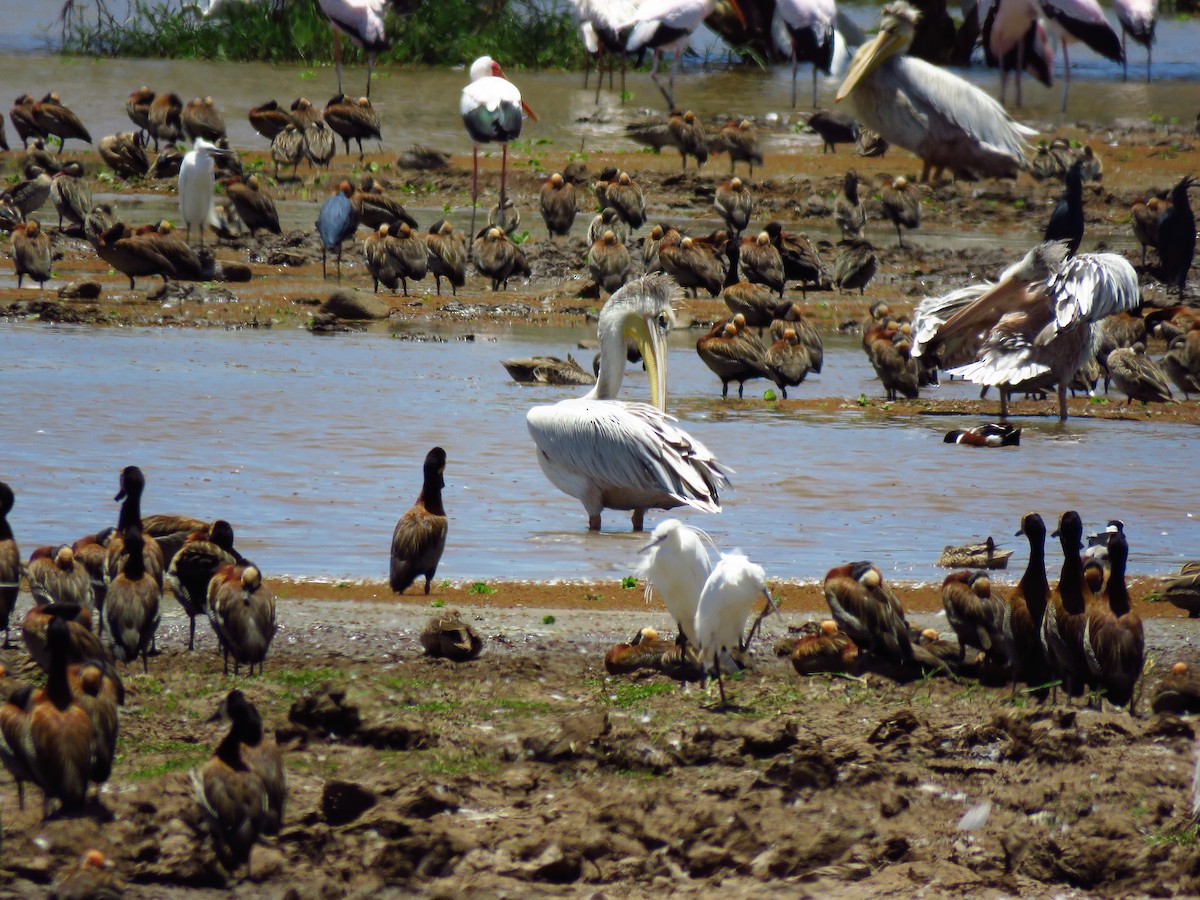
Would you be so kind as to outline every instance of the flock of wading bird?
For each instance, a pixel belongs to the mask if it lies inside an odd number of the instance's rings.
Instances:
[[[1189,306],[1143,318],[1137,271],[1117,253],[1076,254],[1084,233],[1084,183],[1101,179],[1101,162],[1089,146],[1076,153],[1063,141],[1045,142],[1031,155],[1025,140],[1031,133],[985,93],[949,72],[904,54],[920,18],[912,8],[896,2],[883,10],[879,35],[859,49],[838,92],[881,140],[915,152],[924,161],[923,179],[949,168],[956,176],[1062,178],[1065,191],[1044,230],[1046,244],[1003,273],[995,284],[975,284],[921,304],[912,322],[881,311],[864,331],[864,348],[889,397],[915,397],[940,368],[1001,391],[1001,416],[1013,391],[1036,396],[1057,385],[1060,417],[1065,417],[1067,389],[1094,390],[1101,376],[1136,401],[1170,401],[1173,383],[1187,397],[1200,386],[1200,335],[1191,334]],[[823,365],[821,338],[785,294],[789,283],[808,289],[865,290],[878,268],[855,171],[848,171],[832,214],[843,239],[831,270],[812,241],[774,221],[756,229],[753,184],[734,175],[716,186],[713,203],[722,225],[706,235],[689,235],[667,223],[650,225],[644,191],[629,173],[606,167],[594,181],[579,164],[548,176],[538,198],[549,238],[571,233],[588,181],[598,210],[588,229],[584,262],[599,291],[611,293],[640,275],[663,271],[682,288],[723,296],[730,310],[696,345],[723,385],[766,377],[785,393]],[[87,129],[57,95],[19,97],[9,115],[26,148],[23,180],[0,195],[0,228],[11,230],[18,285],[27,277],[44,285],[51,274],[53,239],[32,215],[52,199],[60,222],[82,230],[100,257],[135,283],[136,278],[247,280],[249,266],[217,260],[204,245],[206,227],[225,237],[283,231],[264,176],[247,173],[225,137],[224,118],[210,97],[184,103],[178,95],[142,88],[130,94],[126,108],[137,130],[104,138],[97,144],[101,157],[119,178],[177,178],[183,238],[167,223],[133,226],[117,221],[110,205],[92,203],[81,162],[46,152],[49,139],[91,141]],[[533,271],[524,247],[512,241],[521,214],[505,193],[507,142],[519,136],[528,105],[494,60],[484,56],[473,64],[459,104],[463,122],[476,147],[472,211],[478,198],[478,145],[498,142],[504,149],[500,194],[485,226],[468,241],[443,218],[421,235],[416,219],[370,174],[357,186],[341,179],[315,219],[323,258],[334,252],[340,279],[343,244],[365,225],[364,257],[375,288],[401,289],[432,274],[439,294],[444,276],[454,292],[465,283],[468,259],[496,290]],[[354,100],[339,92],[322,110],[300,97],[287,110],[273,100],[250,110],[249,121],[267,139],[276,165],[328,167],[338,145],[380,138],[380,117],[368,97]],[[1170,191],[1160,190],[1133,205],[1132,218],[1144,270],[1184,296],[1197,232],[1188,194],[1194,179],[1185,175]],[[740,119],[710,134],[691,112],[675,112],[664,124],[632,126],[631,135],[646,144],[678,147],[683,162],[726,151],[733,162],[763,163],[754,124]],[[920,226],[921,198],[918,186],[901,176],[882,181],[880,208],[903,246],[903,232]],[[840,113],[822,113],[811,120],[829,145],[854,138],[860,123]],[[538,380],[589,381],[578,365],[548,361],[529,369]],[[1159,363],[1144,352],[1157,335],[1168,341]],[[1160,264],[1146,269],[1146,248],[1155,247]],[[214,185],[219,176],[226,197],[214,206]],[[194,142],[186,155],[175,149],[180,138]],[[637,263],[636,232],[647,226]],[[152,140],[158,153],[152,164],[144,151]],[[444,159],[417,153],[436,165]]]

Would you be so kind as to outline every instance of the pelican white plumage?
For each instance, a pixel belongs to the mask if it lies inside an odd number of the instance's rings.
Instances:
[[[1012,387],[1057,384],[1060,420],[1067,419],[1066,392],[1075,372],[1096,352],[1100,337],[1099,323],[1109,315],[1138,309],[1142,300],[1135,270],[1122,256],[1103,252],[1068,257],[1065,242],[1042,242],[1002,275],[994,286],[956,291],[961,305],[951,316],[955,304],[942,297],[919,304],[915,318],[913,356],[937,359],[952,374],[981,385],[1001,387],[1001,420],[1007,416],[1007,393]],[[941,325],[928,319],[948,316]]]
[[[722,706],[727,705],[721,674],[721,653],[746,650],[760,622],[772,610],[778,610],[767,586],[765,570],[740,553],[723,554],[706,580],[696,608],[694,630],[701,649],[701,658],[718,681]],[[753,626],[749,636],[745,636],[745,626],[756,600],[764,596],[767,604]]]
[[[817,105],[817,70],[830,74],[833,62],[835,46],[835,22],[838,14],[835,0],[777,0],[772,21],[772,39],[778,51],[789,57],[792,63],[792,107],[796,107],[796,84],[799,64],[805,60],[813,64],[812,100],[814,109]]]
[[[184,157],[180,167],[177,186],[181,216],[185,223],[188,241],[193,225],[199,230],[201,248],[204,244],[204,228],[210,217],[214,188],[214,157],[230,153],[199,137],[191,150]]]
[[[635,52],[647,47],[655,52],[650,76],[670,106],[674,108],[674,78],[680,64],[683,52],[692,34],[714,10],[717,0],[645,0],[637,8],[629,22],[633,27],[626,41],[625,52]],[[671,50],[673,55],[669,79],[669,89],[664,89],[657,76],[662,50]],[[724,0],[744,27],[746,22],[737,0]]]
[[[695,630],[695,617],[700,595],[713,566],[704,542],[709,539],[702,531],[672,518],[660,522],[652,532],[651,541],[639,552],[644,555],[636,574],[646,582],[646,598],[649,602],[653,590],[657,590],[668,612],[676,620],[682,640],[693,645],[698,643]]]
[[[526,424],[536,446],[539,464],[550,481],[563,492],[580,500],[589,516],[589,530],[599,530],[603,508],[631,510],[633,530],[642,531],[645,511],[650,508],[670,509],[685,505],[708,512],[720,512],[718,492],[728,486],[727,471],[704,446],[672,423],[676,420],[665,413],[667,375],[665,341],[672,319],[672,304],[679,290],[671,279],[660,273],[629,282],[611,296],[600,312],[598,329],[601,363],[595,387],[584,397],[530,409]],[[639,344],[651,387],[651,404],[616,400],[623,379],[627,336]]]
[[[835,99],[851,98],[859,121],[888,141],[916,153],[923,160],[922,182],[932,173],[937,177],[946,166],[957,171],[967,170],[981,176],[1007,177],[1026,166],[1026,137],[1036,132],[1013,121],[997,101],[961,78],[926,62],[904,55],[913,38],[919,11],[901,0],[883,7],[880,33],[857,51]]]

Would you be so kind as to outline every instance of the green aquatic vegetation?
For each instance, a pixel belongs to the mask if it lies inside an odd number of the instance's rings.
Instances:
[[[298,63],[305,67],[297,75],[302,81],[317,77],[311,66],[332,64],[332,43],[329,24],[314,2],[229,3],[207,18],[193,4],[183,4],[181,10],[153,0],[132,0],[127,11],[106,0],[99,0],[93,5],[64,7],[61,53],[100,57],[145,57]],[[389,11],[386,28],[393,45],[376,59],[379,65],[429,65],[466,64],[487,53],[513,68],[582,68],[585,53],[568,3],[527,0],[483,4],[468,0],[440,0],[436,3],[418,3],[410,15],[401,16]],[[347,40],[342,42],[343,59],[349,66],[365,63],[363,51]]]

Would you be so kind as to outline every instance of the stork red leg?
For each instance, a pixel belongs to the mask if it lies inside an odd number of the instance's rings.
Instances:
[[[468,241],[473,241],[475,236],[476,212],[478,193],[478,145],[473,146],[473,167],[472,190],[472,209],[471,226]]]

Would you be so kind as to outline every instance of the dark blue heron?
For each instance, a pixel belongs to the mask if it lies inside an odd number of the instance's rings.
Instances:
[[[337,192],[324,201],[321,207],[316,224],[322,243],[323,278],[327,276],[326,265],[327,253],[333,249],[337,254],[337,278],[340,283],[340,267],[343,242],[353,236],[359,224],[360,212],[351,199],[354,187],[347,181],[342,181]]]

